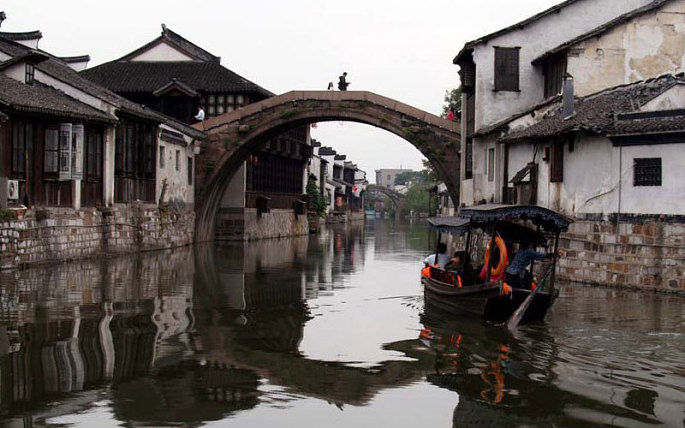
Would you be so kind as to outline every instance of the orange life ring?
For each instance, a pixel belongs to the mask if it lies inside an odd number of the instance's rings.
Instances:
[[[507,266],[507,257],[508,259],[507,249],[504,241],[501,237],[497,236],[495,239],[495,243],[499,249],[500,255],[500,259],[498,264],[496,267],[492,267],[491,272],[491,277],[500,277],[504,272]],[[490,257],[490,245],[489,243],[485,255],[485,266],[488,266]]]

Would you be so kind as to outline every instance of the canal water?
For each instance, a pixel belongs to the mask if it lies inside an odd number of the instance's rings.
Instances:
[[[317,236],[265,241],[243,245],[212,246],[51,266],[0,274],[0,425],[16,427],[47,426],[242,426],[246,427],[451,426],[683,426],[685,418],[685,299],[673,296],[657,296],[563,284],[558,301],[544,324],[524,326],[513,335],[480,323],[453,317],[425,307],[419,279],[420,262],[435,244],[422,222],[400,225],[373,219],[363,226],[343,225],[324,230]]]

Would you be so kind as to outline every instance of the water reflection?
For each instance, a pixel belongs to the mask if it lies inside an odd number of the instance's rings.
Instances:
[[[212,420],[261,426],[274,421],[292,427],[319,422],[328,425],[407,425],[500,426],[506,424],[544,426],[682,424],[685,369],[682,299],[566,286],[546,324],[526,327],[513,336],[475,322],[456,318],[424,304],[417,276],[418,262],[434,245],[424,228],[377,221],[368,226],[342,225],[324,230],[318,236],[199,248],[45,267],[0,275],[0,407],[7,425],[71,424],[89,426],[93,418],[103,425],[195,425]]]

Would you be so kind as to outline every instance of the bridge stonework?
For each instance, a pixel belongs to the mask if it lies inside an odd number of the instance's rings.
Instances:
[[[444,181],[454,201],[459,201],[460,144],[460,125],[395,100],[365,91],[292,91],[210,119],[195,126],[208,134],[208,138],[196,160],[196,179],[197,187],[196,210],[197,214],[196,241],[213,241],[217,213],[224,192],[234,174],[248,156],[269,140],[283,132],[296,127],[313,123],[331,121],[350,121],[371,125],[388,131],[401,137],[413,145],[428,159]]]
[[[401,220],[401,212],[404,206],[405,202],[405,195],[400,194],[400,193],[388,188],[376,185],[370,185],[366,187],[366,192],[371,193],[380,193],[388,197],[395,207],[395,216],[396,220]]]

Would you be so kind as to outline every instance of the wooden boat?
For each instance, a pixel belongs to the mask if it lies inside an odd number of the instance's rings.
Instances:
[[[485,321],[500,325],[505,323],[521,308],[524,312],[517,315],[521,322],[539,322],[544,320],[546,314],[559,294],[554,285],[557,258],[553,258],[539,282],[540,290],[535,290],[508,287],[503,281],[490,281],[491,266],[485,266],[486,282],[460,286],[459,272],[451,272],[435,267],[430,267],[430,276],[422,276],[426,303],[450,313],[461,314],[468,314],[479,317]],[[465,251],[470,254],[472,250],[472,236],[474,231],[480,231],[489,235],[492,247],[496,237],[500,237],[510,246],[526,241],[538,246],[553,247],[556,255],[558,248],[559,234],[567,229],[572,220],[545,208],[532,206],[484,205],[471,208],[465,208],[460,211],[459,217],[433,218],[428,220],[430,227],[439,232],[438,243],[443,233],[465,238]]]

